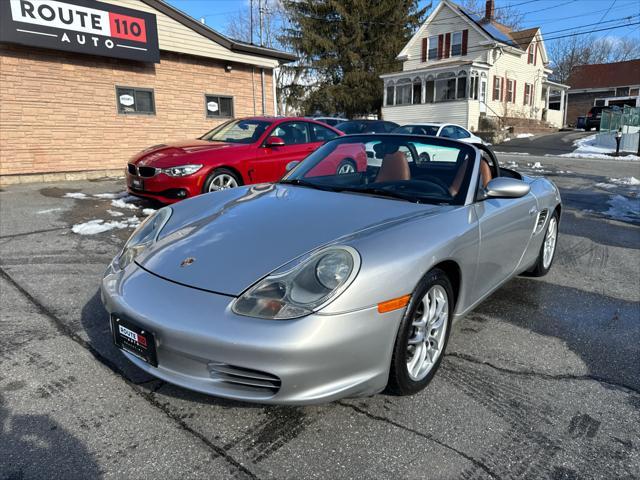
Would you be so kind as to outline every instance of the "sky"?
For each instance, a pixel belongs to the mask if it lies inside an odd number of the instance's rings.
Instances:
[[[640,25],[619,27],[625,20],[619,20],[630,15],[636,17],[628,22],[640,23],[640,0],[496,0],[496,8],[512,5],[526,15],[523,28],[541,26],[543,35],[551,41],[552,37],[565,35],[574,31],[588,31],[611,27],[617,28],[593,33],[595,36],[630,37],[640,41]],[[220,32],[225,33],[228,23],[242,14],[249,14],[249,0],[164,0],[177,8],[197,19],[204,17],[207,25]],[[420,0],[421,6],[426,6],[430,0]],[[433,5],[437,5],[438,1],[434,0]]]

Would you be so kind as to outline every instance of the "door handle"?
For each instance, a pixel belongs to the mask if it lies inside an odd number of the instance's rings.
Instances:
[[[532,207],[529,211],[530,216],[531,215],[535,215],[534,214],[538,213],[538,211],[536,207]]]

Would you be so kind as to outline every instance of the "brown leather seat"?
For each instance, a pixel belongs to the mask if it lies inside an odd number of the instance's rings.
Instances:
[[[493,177],[489,163],[485,158],[482,158],[480,166],[480,171],[482,183],[485,188],[486,188],[489,182]]]
[[[459,168],[449,189],[449,191],[452,197],[456,197],[459,192],[467,170],[469,163],[469,158],[470,157],[466,156]]]
[[[405,153],[399,150],[394,153],[384,155],[382,163],[375,182],[388,182],[408,180],[410,179],[410,171],[408,162]]]

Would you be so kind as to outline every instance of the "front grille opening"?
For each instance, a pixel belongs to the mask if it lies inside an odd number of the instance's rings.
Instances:
[[[137,175],[137,171],[135,165],[133,164],[128,164],[128,172],[133,175]]]
[[[249,392],[267,394],[272,395],[277,393],[281,386],[281,381],[279,377],[265,372],[245,368],[217,362],[212,362],[208,364],[209,374],[213,380],[223,383],[229,387]]]
[[[537,220],[535,229],[535,233],[539,233],[542,230],[546,223],[546,220],[548,216],[548,211],[549,210],[545,209],[539,212]]]
[[[142,177],[152,177],[156,174],[156,169],[153,167],[148,167],[142,166],[144,167],[138,167],[139,175]]]

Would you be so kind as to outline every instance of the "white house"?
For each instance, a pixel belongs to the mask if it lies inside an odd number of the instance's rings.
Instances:
[[[480,116],[519,119],[530,119],[533,123],[543,120],[554,126],[561,127],[564,123],[565,90],[569,87],[548,81],[548,76],[553,72],[548,67],[549,61],[540,29],[536,27],[520,31],[513,31],[494,20],[494,1],[486,1],[486,11],[484,16],[473,13],[448,0],[442,0],[396,58],[403,62],[403,71],[382,75],[384,86],[383,118],[402,124],[418,122],[437,121],[457,123],[471,130],[478,130]],[[552,89],[561,93],[560,110],[549,110],[549,95]]]

